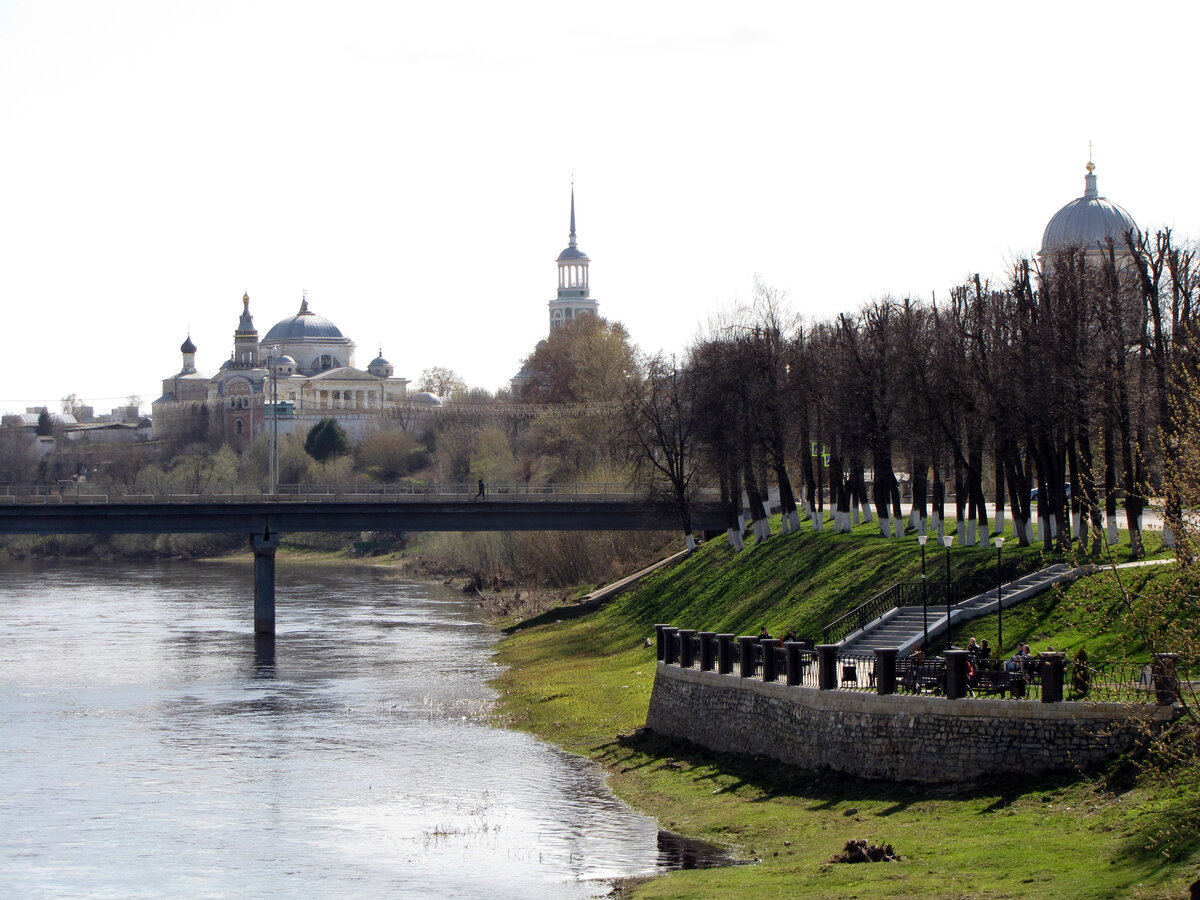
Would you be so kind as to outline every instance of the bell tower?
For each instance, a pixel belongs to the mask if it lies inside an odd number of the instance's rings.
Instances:
[[[550,333],[583,315],[597,315],[598,302],[590,297],[589,274],[590,259],[577,245],[574,187],[572,183],[571,194],[569,244],[557,257],[558,285],[556,298],[549,303]]]

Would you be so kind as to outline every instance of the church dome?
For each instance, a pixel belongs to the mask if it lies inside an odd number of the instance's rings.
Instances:
[[[381,356],[379,356],[370,362],[368,368],[387,367],[392,365],[386,359]]]
[[[188,354],[194,354],[197,350],[189,335],[185,341],[180,347],[181,353]]]
[[[280,320],[270,329],[262,340],[261,344],[294,342],[315,339],[343,338],[341,331],[328,319],[310,312],[305,298],[297,315]]]
[[[1131,215],[1121,207],[1098,194],[1094,165],[1088,162],[1088,173],[1085,177],[1085,194],[1061,208],[1050,220],[1044,232],[1040,253],[1044,255],[1066,249],[1096,250],[1111,238],[1119,246],[1123,244],[1124,236],[1130,232],[1139,230]]]

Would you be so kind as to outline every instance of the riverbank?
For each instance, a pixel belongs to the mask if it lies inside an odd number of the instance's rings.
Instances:
[[[900,580],[911,575],[911,549],[868,537],[864,531],[849,536],[805,535],[776,539],[735,559],[717,542],[597,611],[565,607],[510,625],[496,657],[507,669],[496,681],[504,724],[530,732],[601,764],[616,794],[667,828],[723,846],[755,864],[716,870],[683,871],[624,887],[624,897],[1025,897],[1070,896],[1084,898],[1181,896],[1195,878],[1200,856],[1194,831],[1179,832],[1178,805],[1195,802],[1191,787],[1165,786],[1126,764],[1099,775],[997,780],[957,788],[867,782],[793,770],[773,762],[715,754],[643,731],[655,670],[655,649],[646,645],[654,620],[743,633],[760,620],[771,626],[818,620],[848,590],[878,580]],[[1095,585],[1079,585],[1064,593],[1049,594],[1005,615],[1005,636],[1071,646],[1070,631],[1095,638],[1094,621],[1080,624],[1083,607],[1096,608]],[[902,861],[856,865],[829,862],[849,840],[892,845]],[[981,619],[973,630],[985,635],[990,624]]]

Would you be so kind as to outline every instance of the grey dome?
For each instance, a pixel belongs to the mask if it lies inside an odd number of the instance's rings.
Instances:
[[[278,322],[270,329],[262,340],[263,344],[274,342],[303,341],[308,339],[331,338],[341,339],[344,337],[338,328],[328,319],[310,312],[305,298],[298,314]]]
[[[430,392],[420,392],[413,395],[412,400],[413,404],[437,407],[442,405],[442,401],[434,394]]]
[[[392,365],[382,356],[378,356],[369,363],[368,369],[380,367],[387,367]]]
[[[289,355],[285,354],[276,359],[276,364],[282,366],[294,366],[297,364],[295,359]]]
[[[557,258],[558,261],[573,260],[579,260],[590,261],[588,255],[573,244],[563,250]]]
[[[197,349],[191,339],[189,334],[187,338],[180,348],[181,353],[192,354],[196,353]]]
[[[1063,207],[1051,218],[1044,231],[1040,253],[1044,255],[1060,250],[1069,249],[1095,250],[1104,245],[1110,237],[1118,246],[1123,245],[1125,235],[1132,231],[1139,231],[1138,226],[1129,213],[1120,206],[1098,195],[1094,166],[1089,162],[1088,173],[1085,177],[1085,194]]]

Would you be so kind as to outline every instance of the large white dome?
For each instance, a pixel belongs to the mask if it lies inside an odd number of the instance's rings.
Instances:
[[[1070,249],[1099,250],[1111,238],[1119,248],[1124,246],[1125,235],[1132,231],[1139,231],[1138,226],[1129,213],[1118,205],[1098,195],[1094,165],[1088,162],[1088,173],[1085,177],[1085,195],[1062,207],[1051,219],[1044,230],[1040,254],[1044,256],[1053,252]]]

